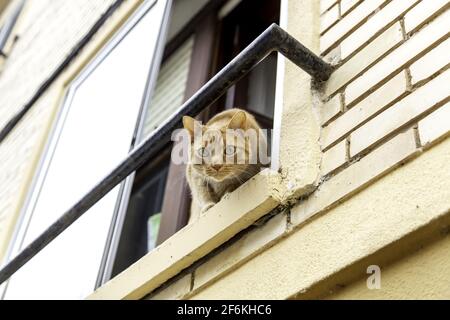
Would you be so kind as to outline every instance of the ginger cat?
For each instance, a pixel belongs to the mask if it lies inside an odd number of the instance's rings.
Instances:
[[[234,190],[261,170],[263,166],[258,155],[258,149],[267,148],[267,143],[265,135],[260,134],[260,127],[252,115],[242,109],[230,109],[215,115],[206,125],[200,126],[197,121],[198,128],[194,135],[196,120],[187,116],[183,117],[183,124],[191,136],[191,148],[186,173],[186,177],[191,190],[193,198],[189,223],[198,218],[200,214],[205,212],[220,200],[226,194]],[[256,133],[256,140],[251,138],[242,132]],[[226,141],[230,131],[238,135]],[[195,138],[199,132],[201,137]],[[235,143],[240,138],[240,143]]]

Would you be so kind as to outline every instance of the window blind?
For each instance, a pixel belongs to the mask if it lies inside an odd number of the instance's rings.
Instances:
[[[161,66],[153,96],[147,111],[144,128],[144,136],[146,137],[156,129],[180,107],[184,101],[187,82],[194,40],[193,36],[181,45]]]

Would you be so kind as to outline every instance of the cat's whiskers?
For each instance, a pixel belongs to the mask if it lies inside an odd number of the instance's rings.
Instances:
[[[235,178],[241,183],[245,182],[249,178],[253,175],[252,174],[248,169],[235,168],[234,172],[231,172],[231,175]]]
[[[241,174],[252,175],[252,172],[249,171],[248,168],[242,169],[244,168],[234,168],[233,171],[236,172],[240,173]]]

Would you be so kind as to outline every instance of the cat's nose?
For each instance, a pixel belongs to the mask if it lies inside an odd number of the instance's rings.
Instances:
[[[212,165],[212,168],[217,171],[219,171],[222,166],[223,165]]]

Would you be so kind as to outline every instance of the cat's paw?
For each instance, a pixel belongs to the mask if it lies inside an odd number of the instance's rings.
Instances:
[[[209,209],[215,205],[215,203],[211,203],[213,202],[209,203],[208,203],[203,206],[201,210],[201,212],[202,214],[209,210]]]

